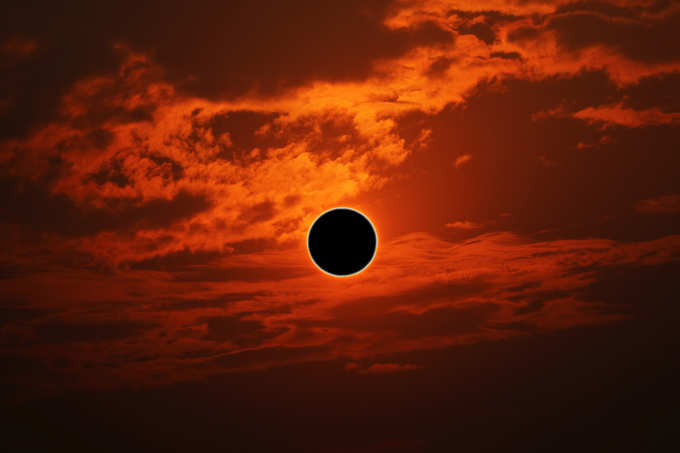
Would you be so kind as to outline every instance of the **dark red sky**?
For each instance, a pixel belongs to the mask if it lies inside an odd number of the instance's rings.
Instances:
[[[17,447],[66,447],[75,450],[349,452],[552,451],[655,451],[673,431],[670,420],[678,417],[676,374],[680,255],[680,4],[674,1],[355,0],[268,2],[16,2],[2,7],[0,35],[0,330],[1,388]],[[347,205],[368,214],[379,233],[379,252],[367,271],[345,280],[328,277],[313,266],[304,247],[307,228],[321,211]]]

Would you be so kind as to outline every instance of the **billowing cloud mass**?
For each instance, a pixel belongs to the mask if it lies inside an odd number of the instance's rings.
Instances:
[[[7,364],[2,381],[15,400],[73,392],[165,387],[251,373],[256,376],[310,366],[330,367],[346,379],[413,379],[442,372],[445,354],[592,329],[597,332],[667,318],[680,251],[679,158],[680,5],[674,2],[609,0],[600,2],[485,0],[301,2],[166,2],[156,5],[131,2],[4,6],[0,38],[0,238],[0,355]],[[366,271],[350,279],[335,279],[319,272],[307,258],[306,230],[319,213],[335,206],[351,206],[364,212],[375,224],[380,240],[376,259]],[[378,442],[362,451],[406,451]],[[422,438],[396,443],[420,452]]]

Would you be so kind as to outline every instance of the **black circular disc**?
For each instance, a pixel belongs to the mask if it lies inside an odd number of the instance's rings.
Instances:
[[[308,250],[313,261],[321,270],[335,276],[347,276],[355,274],[361,271],[370,264],[375,254],[377,245],[377,234],[371,222],[362,214],[355,210],[347,208],[336,208],[325,212],[317,218],[310,228],[307,239]]]

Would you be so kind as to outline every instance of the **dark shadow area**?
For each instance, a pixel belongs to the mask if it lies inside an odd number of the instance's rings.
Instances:
[[[679,340],[676,327],[680,313],[675,302],[677,265],[609,271],[587,291],[590,299],[632,305],[635,319],[607,326],[596,326],[434,351],[424,351],[379,357],[367,363],[416,363],[420,369],[391,374],[365,375],[344,369],[345,362],[308,363],[256,373],[224,375],[200,381],[157,388],[75,393],[5,405],[6,434],[2,441],[6,451],[66,451],[261,452],[531,452],[672,451],[677,444],[676,421],[680,415],[677,364]],[[272,351],[272,358],[280,358],[282,351]]]

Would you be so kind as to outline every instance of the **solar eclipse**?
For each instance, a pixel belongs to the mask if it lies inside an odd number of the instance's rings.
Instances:
[[[346,277],[358,274],[366,268],[372,261],[377,251],[377,234],[373,225],[369,219],[359,211],[349,208],[334,208],[323,213],[315,220],[308,231],[307,246],[311,259],[318,268],[327,274],[338,277]]]

